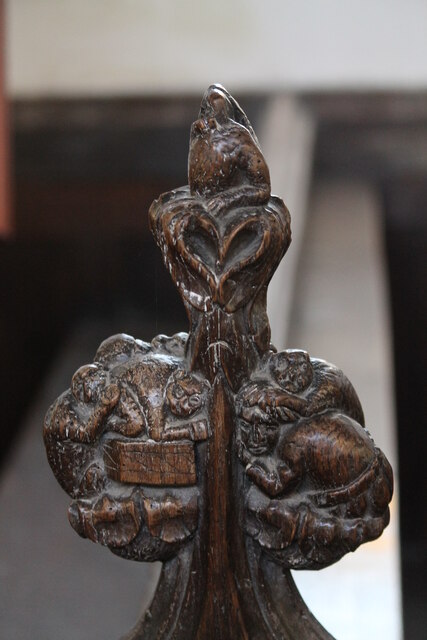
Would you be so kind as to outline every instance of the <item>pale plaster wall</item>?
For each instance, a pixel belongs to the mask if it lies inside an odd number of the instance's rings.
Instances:
[[[229,0],[204,1],[180,0],[7,0],[7,18],[8,88],[12,96],[160,93],[165,92],[200,92],[211,82],[221,82],[234,92],[246,90],[285,90],[331,88],[379,89],[384,88],[418,88],[427,86],[427,2],[423,0]]]

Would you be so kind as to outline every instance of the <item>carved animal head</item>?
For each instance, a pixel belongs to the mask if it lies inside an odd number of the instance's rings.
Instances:
[[[222,85],[218,84],[213,84],[208,88],[203,97],[199,113],[199,119],[194,122],[191,133],[191,136],[203,134],[208,129],[213,129],[232,121],[246,128],[249,132],[255,143],[259,146],[259,142],[247,116],[238,103]]]
[[[71,390],[74,397],[77,401],[86,403],[90,402],[94,402],[98,400],[101,391],[105,388],[107,375],[104,369],[97,364],[91,364],[80,367],[73,376],[71,384]]]
[[[114,362],[118,363],[126,361],[136,353],[146,354],[150,349],[150,345],[123,333],[121,334],[114,335],[102,342],[97,351],[95,357],[95,362],[107,366]]]
[[[313,377],[313,370],[308,353],[301,350],[288,350],[272,355],[270,362],[270,368],[275,379],[282,388],[290,393],[299,393],[305,390],[311,384]]]
[[[173,373],[170,378],[166,390],[166,398],[171,412],[175,415],[182,417],[191,415],[197,412],[203,405],[205,401],[207,387],[207,383],[199,380],[193,375],[182,370],[178,370]]]

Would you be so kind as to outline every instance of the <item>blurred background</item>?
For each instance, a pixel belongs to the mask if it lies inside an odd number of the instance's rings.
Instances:
[[[130,628],[153,594],[159,566],[126,562],[77,537],[66,522],[68,499],[56,483],[44,456],[41,434],[43,415],[80,365],[91,360],[98,344],[109,335],[123,331],[148,340],[156,334],[187,329],[184,311],[147,228],[147,211],[152,200],[164,191],[185,184],[189,131],[205,88],[219,81],[237,98],[253,123],[271,171],[273,191],[283,197],[292,214],[293,242],[269,289],[269,305],[273,342],[279,347],[301,347],[342,367],[360,394],[370,432],[393,464],[398,487],[392,505],[392,522],[383,537],[325,571],[293,573],[302,593],[315,615],[338,640],[425,640],[427,632],[427,512],[425,508],[427,441],[425,434],[427,173],[427,3],[423,0],[290,0],[191,2],[184,0],[0,0],[0,319],[2,431],[0,481],[0,638],[23,640],[114,639]]]

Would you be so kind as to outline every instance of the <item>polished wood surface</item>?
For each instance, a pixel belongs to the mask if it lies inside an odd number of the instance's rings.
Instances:
[[[70,524],[81,535],[110,548],[113,553],[132,560],[163,560],[163,570],[153,602],[127,638],[132,640],[160,638],[325,640],[332,637],[311,615],[295,587],[289,569],[319,569],[333,563],[363,543],[379,536],[388,522],[393,480],[390,465],[369,436],[356,392],[341,370],[298,349],[279,352],[271,345],[266,303],[267,285],[291,241],[289,213],[280,198],[271,195],[268,169],[251,125],[238,104],[222,86],[213,84],[206,92],[190,137],[189,186],[162,195],[149,209],[150,226],[166,266],[182,298],[190,324],[189,333],[155,337],[150,344],[122,334],[102,342],[91,365],[82,366],[72,377],[71,386],[48,410],[43,431],[49,462],[60,484],[74,500],[69,509]],[[181,473],[188,474],[186,486],[176,480]]]

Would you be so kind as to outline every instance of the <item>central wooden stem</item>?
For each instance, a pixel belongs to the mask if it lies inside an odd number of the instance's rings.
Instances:
[[[210,638],[249,638],[242,616],[233,558],[229,547],[230,531],[236,530],[234,497],[232,471],[232,431],[233,419],[229,396],[223,376],[219,373],[215,379],[213,387],[211,418],[213,434],[208,446],[205,474],[206,482],[206,511],[208,523],[206,538],[207,571],[206,580],[207,588],[197,638],[203,640]]]
[[[244,533],[245,499],[248,482],[243,465],[237,460],[233,428],[236,423],[233,387],[237,387],[242,367],[227,367],[230,347],[234,351],[235,345],[224,342],[223,336],[237,336],[242,327],[242,318],[223,313],[201,315],[191,312],[188,362],[211,382],[212,388],[209,415],[212,434],[208,441],[198,444],[197,459],[199,493],[199,535],[180,551],[178,556],[164,563],[160,581],[154,599],[144,617],[124,640],[187,640],[193,638],[200,640],[333,640],[330,636],[312,616],[300,596],[290,574],[265,556],[258,545]],[[248,346],[252,357],[257,347],[252,343]],[[166,613],[163,608],[165,602],[169,602],[169,609]]]
[[[234,398],[231,386],[238,386],[237,380],[241,374],[241,368],[224,370],[227,365],[230,350],[236,351],[236,344],[224,343],[224,336],[237,336],[242,330],[240,313],[237,324],[234,315],[220,312],[207,319],[205,315],[192,325],[190,333],[196,336],[195,344],[215,345],[215,357],[201,358],[199,354],[190,354],[198,364],[203,363],[202,374],[212,381],[213,390],[210,408],[210,423],[212,427],[212,435],[208,442],[203,481],[205,501],[204,508],[205,525],[202,529],[200,551],[206,558],[206,587],[197,636],[197,640],[245,640],[253,637],[250,627],[255,624],[258,629],[264,629],[264,638],[275,637],[269,633],[261,614],[257,595],[252,583],[254,577],[249,566],[244,531],[241,524],[244,520],[243,488],[244,474],[240,464],[235,459],[233,427],[236,423],[234,412]],[[252,343],[248,350],[252,356],[256,349]],[[197,339],[197,335],[207,336],[207,341]]]

